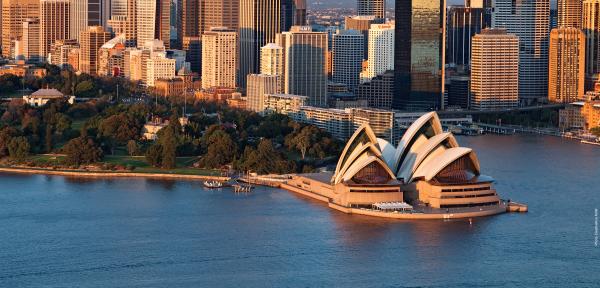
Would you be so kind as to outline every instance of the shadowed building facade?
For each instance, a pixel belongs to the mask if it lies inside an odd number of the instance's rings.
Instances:
[[[239,41],[240,48],[239,63],[240,67],[239,72],[239,87],[246,87],[246,75],[259,73],[260,69],[260,52],[262,47],[269,43],[275,42],[276,34],[281,32],[282,21],[281,12],[281,0],[240,0]]]

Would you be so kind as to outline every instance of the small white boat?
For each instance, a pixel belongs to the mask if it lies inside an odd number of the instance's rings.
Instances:
[[[223,187],[223,183],[222,183],[218,181],[204,181],[203,183],[205,187],[210,188],[219,188]]]

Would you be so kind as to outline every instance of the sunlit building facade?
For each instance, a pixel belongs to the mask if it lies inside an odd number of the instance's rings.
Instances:
[[[549,102],[568,103],[583,99],[584,94],[585,66],[585,36],[580,29],[567,27],[552,29],[550,36],[548,79],[548,98]]]
[[[519,41],[518,37],[512,34],[507,34],[505,29],[485,29],[479,34],[473,37],[471,63],[472,61],[471,76],[471,108],[477,110],[485,110],[517,108],[519,100]]]
[[[433,1],[429,0],[396,0],[395,13],[395,57],[394,61],[395,83],[395,93],[392,106],[396,109],[425,111],[443,109],[443,101],[445,69],[445,38],[446,1],[440,0]]]

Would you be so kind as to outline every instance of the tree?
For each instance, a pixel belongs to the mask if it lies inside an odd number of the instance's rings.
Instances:
[[[176,154],[178,143],[178,136],[177,138],[178,131],[176,127],[172,127],[170,126],[163,128],[163,133],[160,133],[158,140],[162,147],[162,159],[161,163],[163,168],[170,169],[175,168],[176,164]]]
[[[129,155],[132,156],[133,156],[139,153],[139,146],[135,140],[129,140],[127,143],[127,150]]]
[[[9,126],[1,129],[0,130],[0,158],[4,157],[9,155],[8,146],[9,142],[13,139],[12,138],[18,134],[17,130],[14,128]]]
[[[19,137],[15,137],[10,140],[8,144],[8,149],[10,157],[16,160],[22,160],[28,156],[30,151],[30,145],[27,139],[27,138],[21,136]]]
[[[97,162],[102,160],[103,155],[102,151],[94,141],[89,137],[80,136],[71,140],[64,145],[63,151],[66,155],[65,159],[67,163],[78,166],[84,164],[88,164]]]
[[[146,159],[149,164],[155,167],[157,167],[161,166],[162,158],[162,146],[158,144],[154,144],[148,148],[145,154]]]
[[[52,126],[49,124],[46,125],[45,136],[45,149],[48,153],[52,151],[53,145],[53,134],[52,136],[53,131]]]
[[[289,135],[292,136],[286,140],[286,144],[290,149],[294,148],[300,151],[303,159],[305,159],[306,153],[316,140],[317,135],[318,136],[319,132],[318,128],[314,126],[310,125],[302,128],[298,133]]]
[[[595,127],[590,129],[590,133],[591,133],[596,136],[599,137],[600,137],[600,127]]]
[[[201,163],[204,167],[213,168],[218,168],[226,164],[230,164],[234,156],[237,152],[237,147],[229,134],[222,130],[215,130],[208,138],[207,142],[208,150],[202,159]]]
[[[293,170],[293,166],[284,159],[283,155],[274,149],[271,140],[263,139],[259,143],[257,149],[247,146],[244,152],[242,164],[240,168],[244,170],[251,170],[259,174],[278,173],[286,173]]]

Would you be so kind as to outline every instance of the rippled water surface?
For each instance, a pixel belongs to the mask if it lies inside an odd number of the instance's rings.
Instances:
[[[350,287],[469,287],[473,286],[502,287],[518,285],[524,287],[598,287],[600,280],[600,248],[594,245],[595,208],[600,208],[600,148],[552,137],[520,136],[483,136],[458,139],[461,145],[475,148],[481,161],[483,173],[494,176],[500,196],[528,203],[530,212],[526,214],[507,214],[468,221],[395,221],[341,214],[320,203],[281,190],[260,188],[247,195],[237,195],[227,189],[205,191],[197,181],[160,181],[148,179],[79,179],[56,176],[0,174],[0,287],[9,287],[283,287],[345,286]]]

